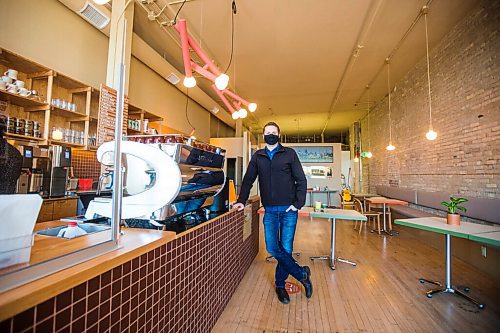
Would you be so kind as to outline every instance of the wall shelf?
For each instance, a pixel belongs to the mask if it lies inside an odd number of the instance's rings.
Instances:
[[[50,109],[52,112],[50,113],[58,116],[69,117],[79,116],[80,117],[85,117],[86,115],[76,111],[73,111],[61,108],[55,106],[51,106]]]
[[[5,132],[4,135],[5,137],[25,140],[42,141],[45,139],[37,137],[23,135],[11,133]]]
[[[67,146],[77,148],[85,148],[85,145],[78,144],[67,142],[66,141],[50,139],[48,142],[49,144],[53,144]]]
[[[38,101],[28,97],[24,97],[17,94],[14,94],[9,92],[5,90],[0,90],[0,100],[6,101],[18,106],[24,107],[43,106],[47,106],[48,104],[44,102]]]

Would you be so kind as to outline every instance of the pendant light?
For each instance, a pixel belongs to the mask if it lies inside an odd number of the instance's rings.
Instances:
[[[366,152],[366,157],[368,158],[372,158],[373,156],[371,149],[370,124],[370,87],[371,86],[367,85],[368,93],[367,111],[368,123],[367,130],[368,128],[368,152]]]
[[[426,45],[427,72],[428,86],[428,93],[429,115],[429,130],[426,134],[426,138],[431,141],[436,139],[437,137],[437,133],[433,130],[432,121],[432,113],[431,96],[430,73],[429,51],[428,40],[428,36],[427,17],[428,7],[424,6],[423,8],[424,14],[425,27]]]
[[[246,109],[242,107],[241,102],[236,100],[233,100],[233,104],[235,107],[239,119],[243,119],[247,117],[248,113]],[[234,90],[235,94],[237,93],[236,86],[236,56],[234,57],[233,68],[234,86]],[[215,83],[216,85],[218,84],[216,83]]]
[[[389,124],[389,132],[390,136],[389,140],[389,144],[386,148],[386,150],[391,151],[395,150],[395,146],[392,143],[392,133],[391,114],[391,99],[390,80],[390,59],[388,58],[386,59],[387,65],[387,69],[388,77],[387,75],[388,89],[388,104]]]

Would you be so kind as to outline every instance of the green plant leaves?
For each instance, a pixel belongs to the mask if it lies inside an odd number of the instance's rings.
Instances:
[[[468,201],[468,199],[464,198],[456,198],[450,197],[450,202],[446,202],[444,201],[440,204],[448,208],[448,212],[451,214],[455,214],[456,210],[461,210],[464,212],[466,212],[466,208],[462,206],[458,206],[458,204],[463,203]]]

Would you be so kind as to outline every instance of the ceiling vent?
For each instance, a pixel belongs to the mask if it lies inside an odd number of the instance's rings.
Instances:
[[[88,1],[87,1],[84,6],[79,12],[81,16],[85,18],[86,20],[99,29],[103,29],[110,22],[110,18],[108,17],[92,4]]]
[[[169,81],[171,84],[175,85],[179,83],[180,82],[180,78],[176,75],[173,73],[169,74],[166,78],[168,82]]]

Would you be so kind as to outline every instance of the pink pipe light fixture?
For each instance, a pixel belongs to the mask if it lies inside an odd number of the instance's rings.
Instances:
[[[188,36],[186,22],[185,20],[180,20],[175,27],[179,26],[178,30],[180,35],[182,50],[185,74],[186,75],[183,81],[184,86],[187,88],[191,88],[196,86],[196,79],[192,75],[191,61],[190,58]]]
[[[213,82],[212,87],[232,115],[233,119],[244,118],[247,116],[247,110],[241,107],[241,104],[247,106],[250,112],[254,112],[257,108],[257,103],[250,103],[233,92],[227,89],[229,78],[226,74],[221,72],[189,34],[187,30],[187,22],[183,19],[179,19],[174,27],[178,31],[180,35],[184,67],[186,77],[184,79],[183,83],[185,87],[190,88],[196,86],[196,80],[192,75],[193,70]],[[190,51],[190,47],[204,63],[203,67],[191,60]],[[238,111],[233,108],[224,94],[231,98]]]
[[[213,84],[212,87],[213,89],[222,101],[226,107],[230,112],[232,115],[233,119],[238,119],[239,117],[235,110],[226,98],[221,91],[216,88],[215,84]],[[234,115],[235,113],[236,115],[236,116]]]

